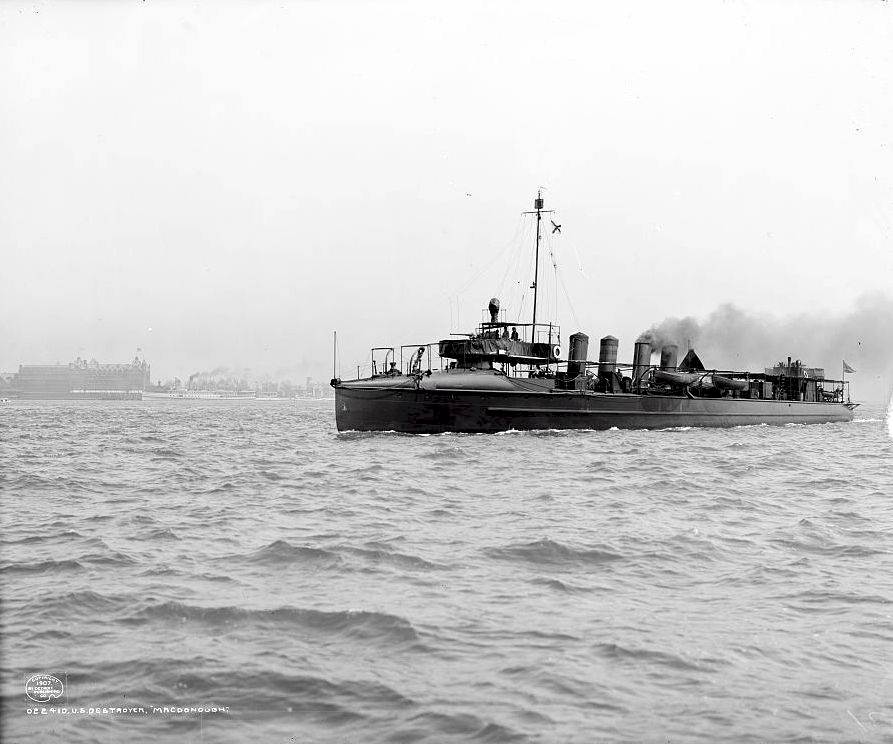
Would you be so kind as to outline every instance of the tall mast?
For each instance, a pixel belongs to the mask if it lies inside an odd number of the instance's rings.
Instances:
[[[535,335],[537,303],[538,282],[539,248],[541,238],[540,233],[541,213],[544,205],[544,201],[541,196],[541,190],[538,190],[538,194],[535,200],[535,208],[537,220],[536,234],[535,271],[535,275],[532,287],[534,291],[531,338],[531,342],[535,342]]]

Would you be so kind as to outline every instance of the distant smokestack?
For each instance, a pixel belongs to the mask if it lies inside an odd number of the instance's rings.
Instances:
[[[490,323],[498,323],[498,315],[500,307],[499,299],[494,297],[490,299],[489,303],[488,308],[490,315]]]

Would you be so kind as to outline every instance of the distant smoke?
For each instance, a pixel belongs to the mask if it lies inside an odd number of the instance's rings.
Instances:
[[[678,344],[681,358],[690,346],[696,349],[707,368],[760,370],[790,356],[810,367],[824,367],[828,377],[840,377],[843,359],[858,371],[852,377],[854,395],[858,387],[867,396],[880,399],[893,383],[893,299],[880,293],[861,295],[852,311],[844,315],[802,314],[781,318],[753,315],[731,304],[721,305],[702,322],[690,317],[665,319],[642,333],[642,338],[650,342],[654,351],[669,343]]]
[[[307,375],[299,382],[294,381],[285,374],[293,368],[281,368],[273,375],[266,373],[253,373],[249,368],[233,368],[219,366],[209,371],[196,372],[189,376],[186,386],[187,390],[198,391],[237,392],[256,391],[267,393],[277,393],[282,396],[291,397],[300,392],[307,392]],[[179,388],[179,380],[169,381],[168,387]],[[316,381],[311,381],[310,387],[314,389],[320,384]]]
[[[196,372],[189,376],[186,388],[192,390],[215,390],[236,391],[252,389],[253,386],[247,375],[248,370],[233,370],[229,368],[219,366],[208,372]]]

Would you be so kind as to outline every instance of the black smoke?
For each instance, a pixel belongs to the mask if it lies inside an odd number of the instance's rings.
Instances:
[[[707,368],[758,371],[790,356],[801,361],[808,367],[823,367],[827,377],[840,378],[843,359],[857,371],[851,378],[854,396],[859,389],[864,397],[879,400],[888,398],[893,379],[893,299],[880,292],[860,296],[851,311],[842,314],[804,313],[783,317],[750,313],[732,304],[723,304],[702,320],[691,317],[665,319],[643,332],[642,337],[650,342],[655,352],[668,343],[678,344],[680,359],[689,347],[695,348]]]

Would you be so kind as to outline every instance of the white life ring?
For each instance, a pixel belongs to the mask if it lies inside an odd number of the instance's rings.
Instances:
[[[553,347],[552,352],[552,356],[557,359],[559,359],[561,355],[561,350],[560,346],[557,345]]]

